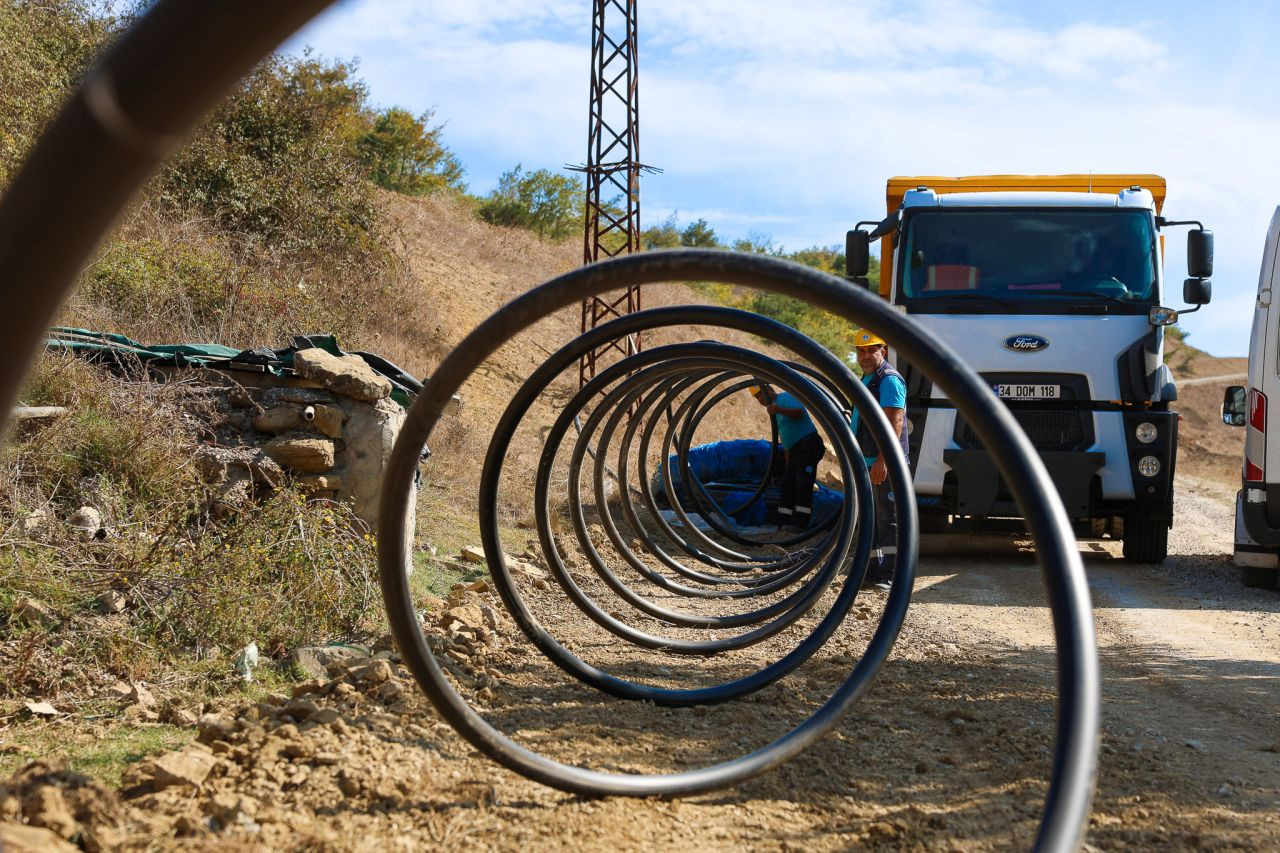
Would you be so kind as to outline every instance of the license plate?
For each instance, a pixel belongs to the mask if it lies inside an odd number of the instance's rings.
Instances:
[[[997,384],[993,386],[998,397],[1004,399],[1027,400],[1040,400],[1059,399],[1061,395],[1061,386],[1056,384]]]

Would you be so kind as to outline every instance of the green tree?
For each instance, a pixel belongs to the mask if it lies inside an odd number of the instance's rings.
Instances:
[[[477,212],[482,219],[493,224],[526,228],[546,238],[560,240],[581,229],[584,221],[584,205],[585,189],[580,179],[559,174],[545,168],[523,173],[521,164],[500,176],[498,187],[481,202]]]
[[[353,76],[351,65],[273,56],[256,68],[167,166],[160,179],[159,198],[164,206],[208,217],[228,232],[284,250],[357,251],[375,241],[378,220],[371,185],[352,138],[364,121],[366,90]]]
[[[681,233],[678,226],[677,214],[673,213],[658,225],[643,230],[641,240],[642,247],[646,250],[652,250],[678,248],[682,245],[681,238]]]
[[[441,140],[443,125],[431,126],[433,111],[426,111],[416,117],[404,109],[393,107],[379,114],[372,128],[359,139],[358,148],[373,180],[384,188],[410,195],[421,196],[444,189],[466,190],[462,180],[463,168],[457,157],[444,146]]]
[[[0,0],[0,191],[5,187],[30,147],[63,102],[90,62],[121,23],[89,0]]]
[[[716,248],[722,246],[715,233],[704,218],[700,218],[689,225],[681,232],[680,244],[686,247],[695,247]]]
[[[785,255],[790,259],[799,263],[836,275],[843,277],[845,273],[844,254],[838,247],[821,247],[816,245],[805,249],[798,250]]]
[[[753,293],[744,307],[752,312],[772,318],[805,334],[840,358],[851,361],[856,327],[843,318],[820,309],[802,300],[776,293],[759,291]]]
[[[857,327],[842,317],[832,314],[800,300],[774,293],[755,292],[749,300],[749,310],[771,317],[804,333],[841,358],[852,362],[853,339]],[[777,251],[773,252],[794,261],[843,278],[845,270],[845,257],[839,247],[812,247],[788,253]],[[878,261],[872,257],[869,279],[874,285],[878,280]],[[760,244],[759,238],[752,238],[752,242]],[[765,245],[772,247],[769,240]]]
[[[783,254],[782,249],[775,246],[773,238],[761,232],[753,230],[749,232],[746,238],[735,240],[732,245],[734,251],[778,256]]]

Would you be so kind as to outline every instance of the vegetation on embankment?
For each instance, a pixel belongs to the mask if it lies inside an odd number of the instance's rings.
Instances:
[[[234,650],[255,638],[266,655],[306,642],[370,638],[379,630],[372,541],[351,530],[344,508],[311,503],[287,486],[249,512],[220,516],[190,457],[202,437],[196,405],[181,386],[113,376],[76,360],[45,356],[21,399],[26,405],[65,405],[71,414],[39,431],[11,432],[0,449],[0,700],[90,694],[116,678],[225,687]],[[442,347],[438,318],[420,309],[404,235],[391,209],[405,210],[395,196],[450,196],[448,216],[467,217],[479,228],[518,228],[552,244],[576,237],[582,224],[584,191],[577,177],[516,166],[483,198],[467,194],[462,163],[448,148],[433,115],[377,105],[351,63],[309,56],[269,58],[241,83],[151,181],[89,263],[60,322],[157,342],[210,340],[233,346],[278,346],[297,332],[334,331],[346,345],[387,352],[420,375],[433,367]],[[47,123],[104,45],[130,21],[89,0],[0,0],[0,194]],[[691,246],[765,252],[838,272],[844,261],[836,249],[780,250],[767,237],[722,241],[702,219],[682,228],[674,216],[644,232],[646,250]],[[775,316],[845,355],[851,328],[795,301],[698,284],[706,298]],[[104,538],[91,538],[65,522],[86,504],[101,511]],[[441,512],[459,504],[445,483],[428,483],[424,504]],[[422,575],[436,588],[451,581],[436,568]],[[103,607],[114,593],[125,603],[121,614]]]
[[[194,690],[227,683],[235,650],[255,639],[266,656],[303,643],[373,637],[380,626],[372,540],[343,506],[311,502],[287,484],[248,511],[221,514],[191,458],[203,437],[197,403],[183,385],[112,376],[76,360],[45,356],[22,395],[23,404],[67,406],[69,414],[48,426],[10,432],[0,450],[0,698],[89,696],[117,679],[170,683]],[[461,185],[461,168],[426,117],[375,108],[349,65],[316,59],[272,57],[249,75],[154,178],[86,269],[61,322],[122,333],[145,341],[214,340],[234,346],[278,345],[292,333],[332,329],[350,343],[404,324],[403,267],[380,205],[387,188],[412,195]],[[0,191],[95,54],[127,22],[88,2],[0,0]],[[104,522],[96,532],[68,525],[82,505],[94,508]]]

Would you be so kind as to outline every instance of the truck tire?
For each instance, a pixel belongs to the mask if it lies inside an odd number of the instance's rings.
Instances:
[[[921,512],[918,517],[919,521],[919,531],[923,534],[942,534],[947,532],[949,528],[949,519],[947,514],[931,512]]]
[[[1136,563],[1159,564],[1167,557],[1168,522],[1164,517],[1142,514],[1132,514],[1124,518],[1123,555],[1126,561]]]
[[[1280,588],[1280,572],[1273,568],[1245,566],[1242,569],[1242,581],[1244,586],[1252,588],[1271,589]]]

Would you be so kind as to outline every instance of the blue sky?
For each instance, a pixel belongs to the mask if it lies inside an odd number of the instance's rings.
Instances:
[[[828,0],[638,0],[641,160],[665,171],[642,179],[642,210],[646,226],[677,212],[681,224],[705,217],[723,239],[763,235],[790,249],[839,243],[854,221],[884,216],[884,180],[891,175],[1102,172],[1158,173],[1168,179],[1167,217],[1203,220],[1216,234],[1215,300],[1181,322],[1194,344],[1217,355],[1245,355],[1265,229],[1280,198],[1280,100],[1272,89],[1280,78],[1280,4],[1269,2],[1079,2],[1034,4],[991,0],[906,0],[847,3]],[[485,193],[513,165],[554,168],[585,161],[591,14],[591,0],[545,0],[492,4],[435,0],[342,0],[286,46],[293,53],[308,45],[327,58],[356,59],[376,104],[435,111],[448,145],[464,162],[471,191]],[[1180,282],[1185,273],[1183,229],[1171,229],[1168,244],[1169,306],[1181,307]]]

